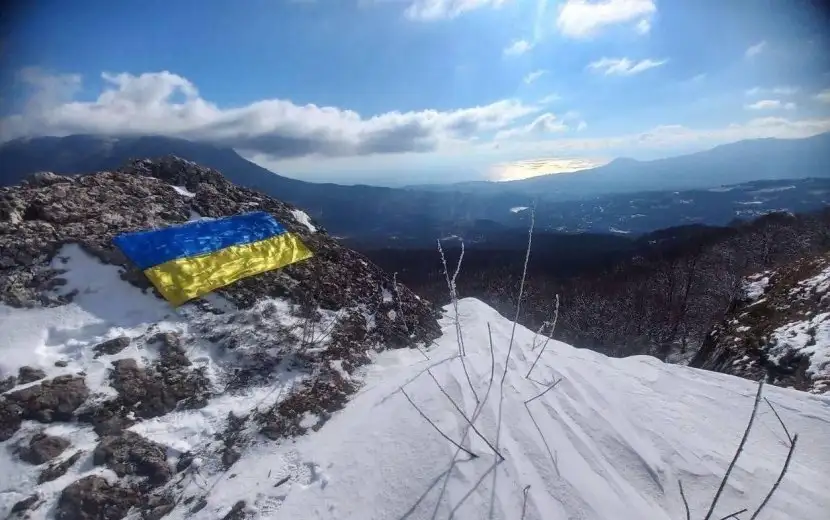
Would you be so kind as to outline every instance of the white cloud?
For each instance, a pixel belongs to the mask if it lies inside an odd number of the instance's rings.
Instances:
[[[826,89],[816,94],[815,99],[816,99],[821,102],[828,103],[830,103],[830,89]]]
[[[353,110],[313,105],[297,105],[288,100],[268,99],[233,108],[221,108],[201,97],[196,86],[185,78],[169,72],[147,73],[136,76],[129,74],[102,74],[104,89],[94,101],[74,101],[53,96],[54,86],[68,84],[77,90],[81,78],[50,77],[28,70],[26,77],[35,89],[33,96],[39,103],[27,105],[25,112],[0,119],[0,140],[31,135],[64,135],[82,133],[129,135],[156,134],[208,141],[242,150],[279,157],[363,155],[435,150],[444,144],[471,139],[510,127],[523,117],[540,112],[540,107],[526,105],[517,100],[505,99],[486,105],[447,111],[427,110],[404,112],[393,111],[366,118]]]
[[[751,58],[761,53],[767,45],[766,41],[761,41],[747,48],[744,55],[748,58]]]
[[[632,75],[657,67],[664,65],[669,60],[658,60],[646,59],[638,61],[633,61],[628,58],[605,58],[589,63],[588,68],[597,71],[602,72],[606,75]]]
[[[405,16],[410,19],[421,21],[430,21],[455,18],[467,12],[486,7],[491,7],[498,8],[510,0],[411,0],[405,11]]]
[[[764,88],[756,86],[745,91],[746,96],[753,96],[765,94],[769,94],[787,96],[793,95],[799,92],[800,88],[792,86],[781,86],[768,88]]]
[[[25,67],[18,72],[15,79],[19,82],[26,85],[33,93],[27,101],[25,110],[30,113],[38,113],[47,111],[54,105],[71,99],[81,88],[81,76],[77,74],[70,74],[52,75],[36,67]]]
[[[521,55],[527,52],[533,48],[533,44],[532,44],[525,40],[516,40],[503,50],[503,54],[506,56],[516,56]]]
[[[561,96],[555,93],[551,93],[551,94],[545,96],[538,101],[538,104],[543,105],[548,105],[557,101],[561,100]]]
[[[656,13],[657,9],[654,0],[602,0],[598,1],[578,0],[566,0],[560,7],[556,22],[556,26],[563,35],[575,38],[581,38],[593,35],[606,26],[632,22],[639,19],[636,29],[642,33],[647,32],[650,28],[650,17]]]
[[[534,82],[548,72],[542,69],[540,69],[529,73],[523,78],[524,83],[529,84]]]
[[[584,121],[580,121],[576,129],[579,133],[587,128],[587,123]]]
[[[527,125],[500,131],[495,135],[495,140],[502,140],[518,138],[537,137],[542,137],[549,134],[563,132],[569,128],[552,113],[545,113],[540,115]]]
[[[784,103],[779,100],[767,99],[761,100],[754,103],[745,105],[745,108],[751,110],[770,110],[781,109],[792,110],[796,108],[795,102],[788,102]]]
[[[697,150],[721,144],[748,139],[767,138],[804,138],[830,131],[830,118],[793,120],[781,117],[764,117],[713,128],[691,128],[681,125],[661,125],[644,132],[606,137],[563,137],[552,139],[513,142],[509,149],[514,159],[555,155],[599,153],[606,155],[636,154],[636,152],[646,150],[662,151],[663,156]],[[484,143],[463,151],[467,158],[472,151],[478,157],[485,158],[488,150],[492,152],[497,151],[502,157],[508,148],[502,145],[496,150],[492,144]]]

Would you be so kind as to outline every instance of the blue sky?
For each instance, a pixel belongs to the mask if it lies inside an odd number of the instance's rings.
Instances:
[[[591,166],[621,155],[647,160],[702,149],[726,142],[755,137],[802,137],[830,130],[830,65],[828,17],[806,0],[252,0],[237,2],[209,0],[95,2],[43,0],[33,7],[20,7],[2,29],[2,138],[77,133],[164,134],[225,144],[274,171],[302,179],[395,185],[478,179],[503,179]]]

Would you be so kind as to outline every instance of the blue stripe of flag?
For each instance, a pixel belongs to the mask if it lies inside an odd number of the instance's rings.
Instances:
[[[114,242],[131,261],[143,270],[176,259],[210,253],[232,246],[250,243],[266,239],[284,233],[285,229],[268,213],[260,211],[212,220],[201,220],[159,229],[122,234],[114,238]]]

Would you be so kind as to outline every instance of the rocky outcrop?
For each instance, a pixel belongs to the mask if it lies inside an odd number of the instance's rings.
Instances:
[[[130,345],[130,338],[126,337],[119,337],[100,343],[92,348],[96,358],[105,355],[113,355],[118,353]]]
[[[734,308],[721,324],[713,330],[689,366],[727,373],[754,380],[765,379],[768,383],[816,393],[830,393],[830,253],[803,259],[783,268],[750,276],[745,282],[744,298]]]
[[[36,493],[24,499],[19,501],[11,508],[11,512],[13,516],[22,517],[26,511],[29,511],[32,507],[41,497]]]
[[[63,438],[39,433],[32,437],[28,446],[22,449],[19,454],[21,459],[32,464],[39,465],[49,461],[53,459],[59,455],[71,445],[69,441]]]
[[[38,484],[42,484],[46,482],[52,481],[66,474],[66,473],[80,458],[83,453],[82,451],[76,451],[73,455],[62,461],[51,464],[41,472],[38,478]]]
[[[5,394],[0,400],[0,440],[6,440],[18,429],[22,421],[26,419],[47,423],[55,421],[70,421],[73,417],[75,411],[85,402],[89,395],[89,391],[85,384],[83,377],[64,375],[26,388]]]
[[[117,485],[112,485],[104,478],[97,476],[88,476],[71,484],[63,490],[58,502],[56,516],[57,520],[119,520],[125,517],[131,508],[140,504],[141,500],[139,491]]]
[[[17,384],[24,384],[33,382],[37,381],[46,377],[46,373],[42,370],[27,366],[24,366],[19,369],[17,380]]]
[[[170,329],[154,325],[145,330],[111,330],[108,341],[75,345],[89,350],[71,360],[72,367],[98,357],[94,364],[109,366],[108,391],[91,399],[83,375],[68,374],[45,380],[45,372],[28,368],[0,383],[0,442],[12,437],[25,419],[43,422],[77,420],[92,424],[99,437],[92,462],[108,467],[121,479],[117,482],[92,475],[72,483],[62,491],[55,510],[59,519],[117,519],[136,506],[145,518],[161,518],[176,505],[168,496],[173,484],[166,448],[126,429],[131,425],[175,411],[202,407],[214,394],[244,392],[253,386],[268,387],[289,372],[299,381],[273,407],[272,402],[243,416],[229,415],[227,430],[195,457],[191,454],[180,456],[181,471],[198,471],[204,457],[212,457],[222,468],[230,468],[259,431],[276,440],[322,427],[359,387],[351,375],[379,349],[412,347],[438,337],[437,310],[356,252],[346,249],[293,207],[254,191],[232,185],[217,172],[173,156],[160,160],[135,160],[120,170],[70,177],[41,173],[18,186],[0,189],[0,303],[16,307],[53,307],[82,302],[80,289],[66,290],[69,278],[58,255],[63,247],[73,243],[105,264],[118,266],[121,278],[146,294],[159,296],[147,279],[113,244],[113,238],[121,233],[185,222],[193,218],[218,218],[255,210],[268,212],[305,243],[314,255],[307,260],[234,283],[215,292],[223,302],[221,308],[208,299],[193,301],[179,317],[188,321],[186,332],[158,332]],[[38,484],[56,480],[78,462],[84,452],[60,455],[68,446],[52,438],[37,438],[26,448],[33,463],[50,464],[39,473]],[[187,353],[210,344],[222,367],[208,366]],[[247,513],[244,502],[228,512],[228,518],[242,518]],[[54,366],[64,368],[71,363],[61,358]],[[317,418],[312,427],[305,418],[311,415]]]
[[[147,477],[150,487],[156,487],[165,483],[172,477],[172,471],[167,461],[165,448],[130,431],[123,431],[116,435],[104,437],[99,443],[93,454],[93,462],[97,465],[105,465],[121,477],[129,475],[143,477]]]
[[[103,403],[83,413],[80,419],[93,423],[99,434],[113,434],[131,425],[137,417],[146,419],[163,415],[177,408],[197,408],[205,405],[209,392],[209,382],[202,369],[190,369],[191,363],[180,347],[178,336],[168,333],[158,335],[151,339],[150,344],[159,344],[160,359],[148,368],[141,368],[135,359],[129,358],[114,361],[110,376],[111,384],[118,394],[118,398]]]
[[[159,160],[138,160],[115,172],[104,172],[76,177],[54,177],[0,190],[0,301],[16,306],[59,305],[71,299],[71,295],[55,295],[45,291],[61,284],[60,278],[48,261],[63,244],[76,243],[105,262],[124,266],[127,270],[123,277],[140,287],[150,290],[148,281],[113,245],[112,238],[120,233],[187,221],[194,212],[205,217],[223,217],[254,210],[267,211],[276,217],[286,229],[299,236],[315,255],[311,259],[238,282],[217,292],[240,307],[247,308],[265,296],[285,296],[297,302],[313,302],[323,308],[335,310],[352,307],[357,303],[365,305],[368,312],[384,317],[392,309],[402,315],[396,320],[380,324],[377,334],[387,340],[384,345],[405,346],[413,339],[432,339],[438,332],[434,309],[402,286],[398,286],[399,301],[384,301],[383,289],[391,286],[392,278],[359,254],[345,248],[325,233],[312,231],[294,216],[292,207],[255,191],[235,186],[214,171],[175,157]],[[195,194],[192,198],[183,196],[171,187],[180,186]]]

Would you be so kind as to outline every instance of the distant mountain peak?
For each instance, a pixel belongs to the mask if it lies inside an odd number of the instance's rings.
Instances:
[[[617,157],[607,164],[610,165],[632,165],[637,164],[643,162],[629,157]]]

